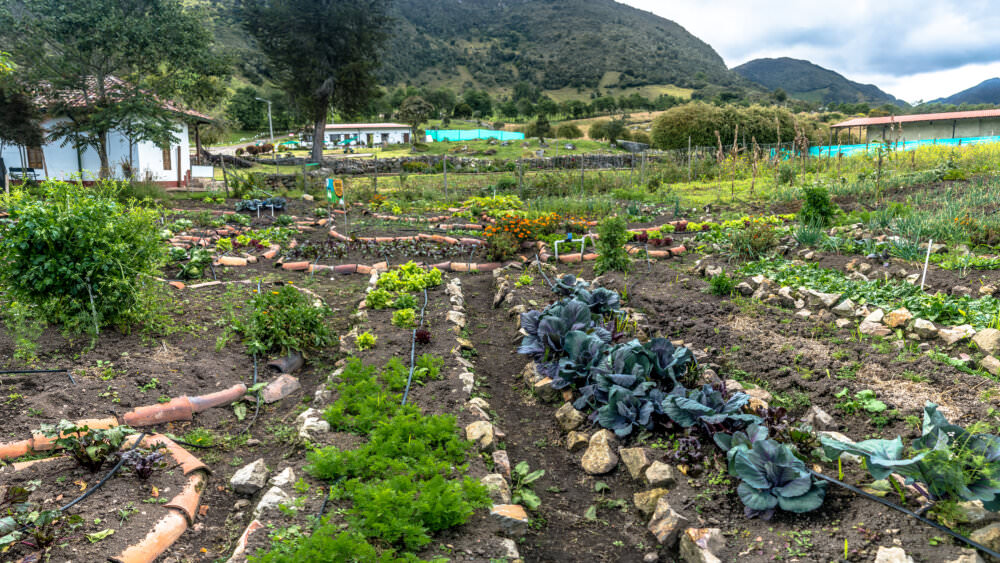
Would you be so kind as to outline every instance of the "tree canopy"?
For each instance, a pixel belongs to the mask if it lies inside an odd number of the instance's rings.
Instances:
[[[384,0],[285,0],[281,2],[266,0],[241,0],[240,9],[244,27],[255,38],[265,54],[271,71],[284,91],[293,99],[300,110],[314,124],[313,160],[319,161],[322,156],[322,139],[328,115],[331,109],[345,116],[354,116],[363,112],[378,92],[375,73],[379,66],[381,46],[387,36],[389,27],[388,2]]]

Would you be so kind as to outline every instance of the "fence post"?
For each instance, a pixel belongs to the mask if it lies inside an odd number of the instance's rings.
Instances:
[[[374,156],[374,189],[376,193],[378,189],[378,157],[376,153]]]
[[[444,190],[446,198],[448,197],[448,193],[447,170],[447,153],[443,157],[443,174]]]
[[[580,159],[580,168],[581,176],[580,189],[582,195],[584,192],[584,155],[581,154]]]
[[[688,182],[691,182],[692,178],[691,169],[691,136],[689,136],[688,143],[688,151],[687,155],[688,165]]]

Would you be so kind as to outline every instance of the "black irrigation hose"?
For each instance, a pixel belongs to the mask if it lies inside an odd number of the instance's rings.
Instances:
[[[201,445],[188,442],[173,438],[171,438],[172,441],[180,445],[201,449],[214,449],[220,446],[214,444],[212,445]]]
[[[50,370],[12,370],[0,371],[0,375],[34,374],[55,373],[61,373],[65,372],[73,385],[77,384],[69,369],[52,369]]]
[[[403,396],[401,405],[405,405],[407,400],[415,367],[415,355],[416,333],[419,328],[423,326],[424,314],[428,300],[427,291],[424,287],[424,301],[420,315],[420,321],[418,327],[413,329],[411,345],[411,362],[407,384]]]
[[[554,290],[555,286],[548,278],[544,272],[538,253],[535,253],[535,260],[538,265],[538,269],[548,285],[550,286],[550,289]]]
[[[125,456],[121,456],[118,462],[96,485],[85,492],[65,505],[56,510],[63,512],[85,499],[94,493],[116,474],[125,463]],[[147,436],[148,432],[142,432],[129,451],[133,451],[138,448],[142,441]],[[20,532],[30,527],[34,524],[29,523],[24,525],[16,531]]]
[[[254,416],[244,430],[240,434],[248,432],[258,417],[261,400],[260,392],[256,392],[257,400]],[[254,362],[254,373],[252,386],[256,386],[258,378],[258,365],[256,352],[253,356]]]
[[[995,558],[1000,558],[1000,554],[942,525],[921,516],[903,507],[872,494],[866,492],[851,485],[838,480],[826,475],[810,470],[809,471],[813,476],[835,484],[864,497],[882,504],[888,507],[899,511],[918,520],[971,546]]]

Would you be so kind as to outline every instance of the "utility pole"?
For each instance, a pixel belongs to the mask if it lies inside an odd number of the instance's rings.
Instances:
[[[276,148],[274,145],[274,140],[272,116],[272,101],[258,97],[255,100],[266,102],[268,107],[268,113],[269,131],[270,137],[269,142],[272,146],[272,152],[277,176],[279,172],[277,161]]]

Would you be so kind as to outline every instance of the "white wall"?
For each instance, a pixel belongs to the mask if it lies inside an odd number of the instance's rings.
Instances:
[[[368,133],[373,135],[372,144],[382,144],[382,134],[388,134],[389,138],[386,144],[401,144],[405,142],[404,135],[409,132],[409,129],[388,129],[381,129],[347,130],[342,129],[328,130],[325,133],[326,142],[337,142],[338,136],[342,139],[346,137],[358,137],[358,144],[366,145]]]
[[[100,159],[95,149],[87,148],[79,155],[70,142],[63,145],[62,141],[51,141],[44,146],[45,168],[36,170],[37,176],[42,179],[47,178],[59,180],[72,180],[79,177],[82,164],[82,178],[86,181],[95,180],[98,176],[100,168]],[[161,149],[150,142],[137,143],[132,149],[132,165],[138,172],[138,178],[145,179],[147,170],[154,181],[177,182],[177,147],[180,145],[182,182],[187,180],[187,173],[190,168],[190,145],[188,137],[188,126],[178,121],[179,131],[174,134],[178,141],[170,147],[172,169],[168,171],[163,170]],[[123,177],[122,163],[129,160],[129,142],[121,133],[113,132],[109,135],[108,146],[108,157],[113,177]],[[1,154],[7,167],[22,167],[21,160],[16,146],[5,145]],[[56,118],[43,121],[43,129],[47,130],[54,124],[66,118]],[[27,158],[23,166],[27,168]]]

